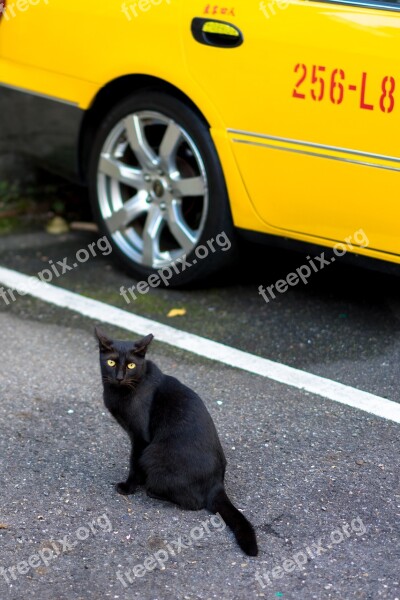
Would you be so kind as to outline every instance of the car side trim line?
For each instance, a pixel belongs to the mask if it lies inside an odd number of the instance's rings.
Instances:
[[[343,162],[384,169],[394,171],[400,172],[400,167],[393,167],[377,164],[365,162],[366,161],[353,160],[349,158],[342,158],[320,153],[308,151],[297,149],[292,149],[266,144],[236,139],[232,140],[236,142],[250,145],[259,146],[276,150],[280,150],[306,155],[313,156],[319,158],[326,158]]]
[[[0,88],[2,87],[11,90],[41,98],[49,100],[70,106],[77,107],[80,105],[76,102],[65,100],[49,95],[37,92],[32,91],[27,89],[12,85],[4,83],[0,81]]]
[[[400,172],[400,158],[331,146],[309,142],[271,136],[246,132],[237,130],[229,129],[228,132],[236,135],[232,138],[233,142],[263,147],[270,149],[285,151],[334,160],[371,167]]]
[[[332,146],[287,138],[268,135],[244,131],[242,130],[228,129],[229,134],[230,133],[257,138],[267,139],[272,141],[276,141],[310,147],[352,154],[379,159],[388,160],[400,163],[400,157],[394,157],[366,152],[352,149],[348,149],[340,147]]]

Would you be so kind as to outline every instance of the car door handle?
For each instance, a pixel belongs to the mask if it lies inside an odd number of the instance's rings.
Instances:
[[[200,18],[194,18],[192,21],[191,28],[192,34],[196,41],[202,44],[223,48],[234,48],[240,46],[244,40],[242,33],[237,27],[229,23],[223,21]]]

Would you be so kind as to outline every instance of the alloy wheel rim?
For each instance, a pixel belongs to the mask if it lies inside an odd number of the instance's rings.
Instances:
[[[100,213],[109,235],[122,252],[131,260],[145,267],[156,269],[166,266],[189,254],[197,245],[203,231],[209,208],[208,181],[205,166],[199,149],[187,131],[172,119],[156,111],[139,111],[129,115],[117,123],[110,132],[102,148],[98,165],[97,188]]]

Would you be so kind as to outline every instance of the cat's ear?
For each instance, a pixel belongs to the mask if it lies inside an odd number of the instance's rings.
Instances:
[[[97,327],[95,327],[95,336],[99,343],[100,350],[107,351],[112,351],[113,349],[113,341],[106,337],[106,335]]]
[[[136,342],[134,346],[133,353],[138,355],[139,356],[144,357],[150,344],[154,337],[151,333],[140,340]]]

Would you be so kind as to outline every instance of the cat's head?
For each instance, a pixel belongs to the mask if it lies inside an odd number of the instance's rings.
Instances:
[[[103,382],[119,387],[123,386],[129,388],[134,389],[145,372],[145,357],[148,347],[154,336],[150,334],[141,339],[134,342],[130,342],[110,339],[96,326],[95,331],[96,337],[99,343],[100,357],[100,363]]]

